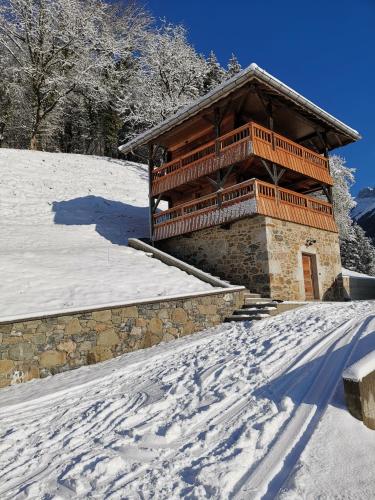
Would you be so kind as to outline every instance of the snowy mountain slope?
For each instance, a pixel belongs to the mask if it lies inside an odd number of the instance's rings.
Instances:
[[[211,286],[175,268],[167,266],[143,253],[126,246],[127,237],[146,236],[148,229],[147,172],[145,166],[123,161],[89,156],[0,149],[0,317],[74,307],[79,307],[211,289]]]
[[[170,343],[122,356],[101,364],[8,388],[0,391],[0,496],[3,500],[28,498],[75,499],[98,498],[166,499],[177,498],[259,498],[267,491],[270,499],[281,487],[284,498],[345,498],[367,499],[375,496],[374,468],[375,442],[371,432],[344,409],[340,378],[344,365],[366,354],[374,348],[375,322],[375,301],[337,304],[313,304],[255,324],[237,323],[228,324]],[[323,413],[333,391],[336,395]]]
[[[375,236],[375,187],[371,188],[366,188],[361,190],[356,198],[357,205],[352,211],[351,215],[354,220],[364,229],[367,235],[374,238]]]

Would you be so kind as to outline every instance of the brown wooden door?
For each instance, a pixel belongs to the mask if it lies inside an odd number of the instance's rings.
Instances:
[[[307,300],[314,300],[315,298],[314,282],[313,271],[313,261],[311,255],[304,254],[302,255],[303,271],[304,278],[305,298]]]

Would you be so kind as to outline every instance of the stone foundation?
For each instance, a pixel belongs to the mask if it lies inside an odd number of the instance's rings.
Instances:
[[[150,347],[164,341],[170,341],[219,324],[236,309],[241,308],[244,302],[243,289],[234,288],[157,301],[140,302],[128,305],[65,313],[28,319],[20,319],[0,323],[0,387],[54,374],[82,366],[106,360],[128,352]]]
[[[281,300],[305,300],[302,260],[302,253],[312,254],[316,265],[315,277],[317,288],[317,299],[341,299],[341,287],[336,286],[341,270],[341,266],[338,237],[335,233],[272,218],[256,215],[235,222],[225,227],[217,226],[181,236],[158,242],[159,248],[185,261],[234,284],[246,286],[250,291]]]

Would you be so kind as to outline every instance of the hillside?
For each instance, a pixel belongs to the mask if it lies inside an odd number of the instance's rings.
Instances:
[[[356,198],[357,206],[353,209],[351,214],[353,219],[365,230],[366,234],[370,237],[375,238],[375,187],[371,188],[366,188],[361,190]]]
[[[128,498],[141,499],[189,498],[193,499],[256,498],[274,498],[281,489],[283,498],[342,498],[366,500],[375,496],[375,489],[371,472],[374,468],[375,444],[374,433],[348,414],[343,400],[341,374],[345,366],[372,351],[375,326],[375,303],[358,302],[335,304],[315,304],[255,323],[225,324],[202,333],[116,358],[107,362],[0,390],[0,497],[4,500],[19,498],[46,499]]]
[[[148,230],[147,171],[144,165],[117,160],[89,156],[0,149],[0,274],[1,278],[0,299],[0,317],[127,301],[131,300],[211,289],[209,285],[175,268],[167,266],[143,253],[126,246],[127,238],[147,235]]]

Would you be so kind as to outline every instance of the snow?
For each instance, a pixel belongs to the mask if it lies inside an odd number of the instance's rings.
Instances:
[[[366,376],[375,370],[375,350],[374,350],[358,361],[346,369],[343,373],[343,378],[354,381],[358,382],[362,380]]]
[[[362,273],[342,268],[342,273],[344,276],[348,276],[353,277],[367,279],[374,279],[375,281],[375,277]]]
[[[255,323],[231,323],[165,344],[119,357],[110,361],[5,389],[0,392],[0,495],[1,499],[46,498],[52,499],[121,498],[215,498],[272,498],[281,492],[282,498],[372,498],[375,494],[374,468],[375,442],[371,432],[349,415],[344,405],[340,376],[345,367],[373,350],[375,330],[375,302],[362,302],[313,304]]]
[[[211,290],[211,286],[192,276],[149,257],[144,253],[126,246],[128,237],[141,237],[148,234],[148,194],[147,171],[144,165],[105,158],[80,155],[0,149],[0,274],[1,278],[0,297],[0,318],[5,317],[106,304]]]

